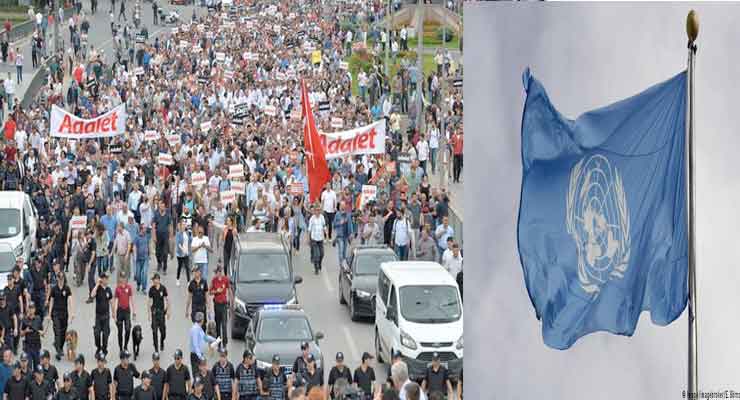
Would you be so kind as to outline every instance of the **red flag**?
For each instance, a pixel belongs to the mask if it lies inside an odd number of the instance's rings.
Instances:
[[[310,202],[313,203],[319,198],[325,184],[330,181],[330,173],[323,148],[315,123],[306,87],[305,81],[301,79],[302,97],[302,116],[304,124],[304,145],[306,149],[306,161],[309,186]]]

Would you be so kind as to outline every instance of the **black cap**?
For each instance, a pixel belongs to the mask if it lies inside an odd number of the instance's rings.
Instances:
[[[34,371],[34,372],[42,374],[44,374],[44,370],[41,364],[37,365]]]
[[[274,356],[273,354],[272,361],[274,363],[278,363],[280,362],[280,358],[279,355],[275,354]]]
[[[397,350],[393,353],[393,357],[391,358],[401,358],[402,356],[401,352]]]
[[[432,356],[432,360],[437,361],[440,359],[440,356],[438,352],[433,352]]]
[[[336,360],[339,361],[343,361],[344,359],[344,355],[341,351],[336,353]]]
[[[203,365],[207,364],[207,361],[204,355],[199,358],[199,365]]]
[[[155,360],[160,360],[160,354],[158,352],[154,352],[152,355],[152,360],[157,361]]]
[[[71,381],[72,377],[71,373],[69,372],[65,372],[63,375],[63,380],[66,381]]]
[[[80,354],[76,357],[75,362],[77,363],[85,365],[85,360],[84,355]]]
[[[365,352],[362,354],[362,358],[361,358],[363,362],[370,359],[374,359],[374,355],[373,357],[370,353],[367,352]]]
[[[201,377],[199,376],[195,378],[194,383],[195,386],[203,386],[203,381]]]
[[[27,361],[29,360],[28,355],[26,352],[22,352],[20,356],[20,361]]]
[[[303,341],[301,344],[301,350],[304,350],[309,349],[309,343],[307,341]]]
[[[120,359],[128,359],[130,356],[130,352],[129,354],[128,350],[124,349],[120,354]]]
[[[218,348],[218,350],[219,354],[224,356],[228,355],[228,351],[225,346],[221,345]]]
[[[48,350],[44,350],[41,355],[41,358],[50,358],[50,354]]]
[[[182,350],[178,349],[174,352],[174,358],[176,359],[181,358],[183,357],[183,353]]]
[[[160,275],[159,273],[155,273],[152,277],[152,280],[158,280],[160,279]]]
[[[106,360],[105,353],[104,353],[101,351],[96,354],[96,360],[99,361],[106,362]]]
[[[21,366],[20,362],[16,362],[13,364],[13,368],[16,369],[20,369],[21,367]]]
[[[243,358],[245,358],[252,357],[252,353],[249,349],[245,349],[243,353]]]
[[[315,358],[313,354],[310,354],[307,356],[308,362],[314,362],[315,360]]]
[[[148,371],[143,371],[141,375],[141,379],[151,379],[151,377]]]

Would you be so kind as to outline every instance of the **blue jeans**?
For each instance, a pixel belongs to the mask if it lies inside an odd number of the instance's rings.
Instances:
[[[338,258],[338,265],[341,267],[346,260],[347,259],[346,254],[347,244],[347,238],[338,236],[337,238],[336,236],[336,242]]]
[[[400,261],[407,261],[408,259],[408,254],[409,246],[407,245],[402,246],[396,245],[396,249],[397,257],[398,255]]]
[[[17,83],[20,84],[18,83],[22,82],[22,70],[23,66],[22,65],[18,65],[16,66],[17,76]]]
[[[438,148],[430,148],[430,152],[429,159],[431,163],[432,174],[436,174],[436,160]],[[427,173],[429,175],[428,170]]]
[[[135,276],[135,280],[137,284],[137,290],[141,288],[141,289],[146,290],[147,288],[148,263],[148,259],[137,259],[136,262]]]
[[[367,92],[367,87],[365,86],[360,86],[359,89],[360,94],[360,98],[364,101],[365,101]]]
[[[200,270],[202,275],[201,275],[203,279],[207,279],[208,267],[208,263],[196,263],[196,264]]]

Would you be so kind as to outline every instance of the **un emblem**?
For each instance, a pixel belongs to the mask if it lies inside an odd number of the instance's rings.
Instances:
[[[596,154],[580,160],[571,170],[566,210],[567,230],[576,244],[578,260],[578,275],[581,286],[586,293],[597,295],[604,284],[611,279],[622,279],[627,268],[630,255],[630,226],[629,215],[622,181],[617,170],[605,156]]]

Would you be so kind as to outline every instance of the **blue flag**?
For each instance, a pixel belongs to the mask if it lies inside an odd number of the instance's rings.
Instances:
[[[595,331],[604,331],[629,336],[634,333],[641,311],[649,310],[653,323],[666,326],[682,314],[687,302],[688,249],[685,170],[685,140],[687,77],[683,72],[632,97],[582,115],[575,120],[570,120],[561,115],[551,103],[544,88],[526,69],[523,76],[526,98],[522,122],[522,154],[523,172],[518,227],[518,246],[527,289],[538,319],[542,320],[542,331],[545,344],[555,349],[567,349],[580,337]]]

